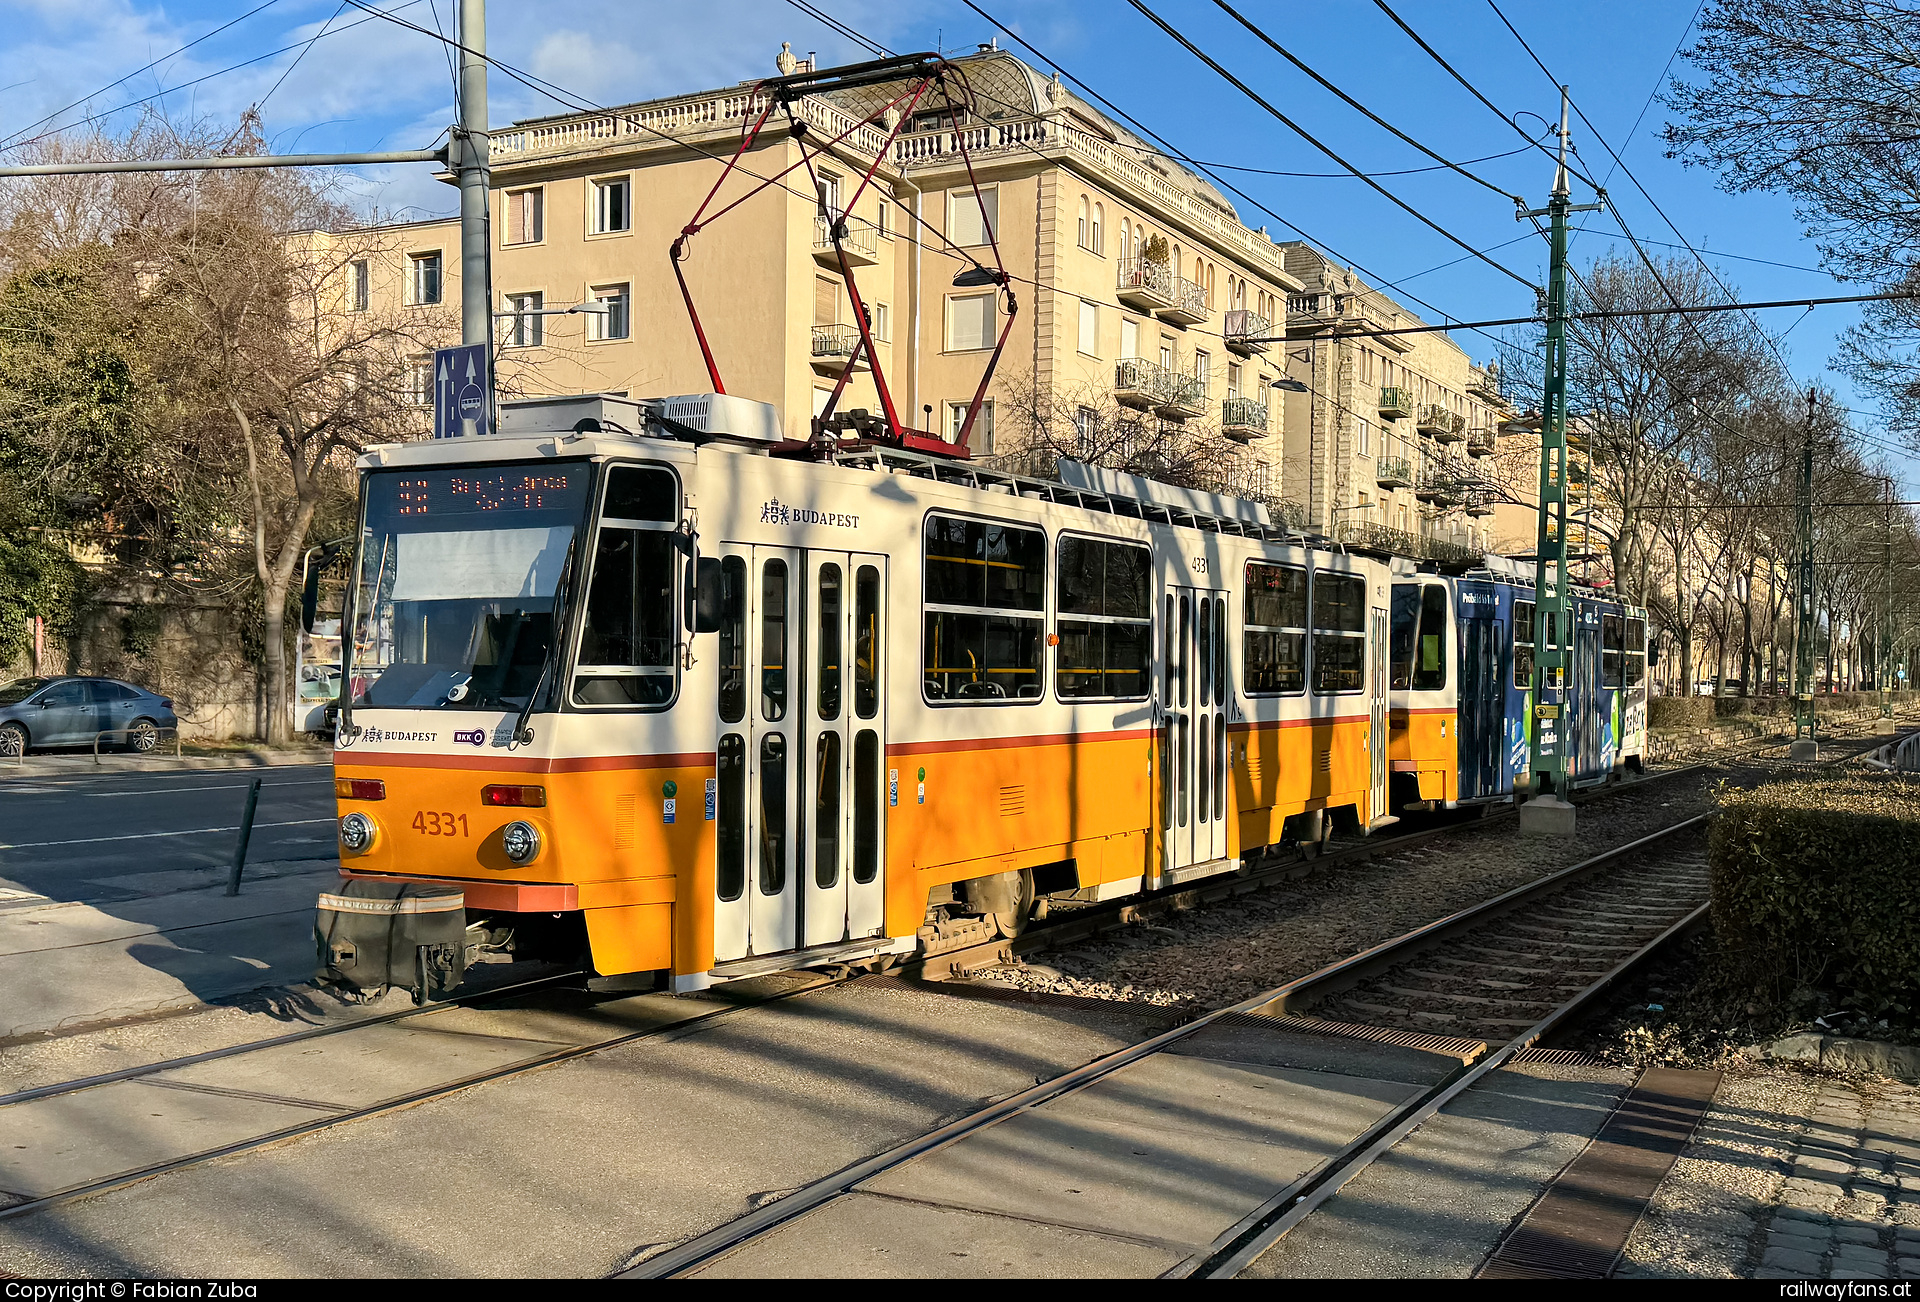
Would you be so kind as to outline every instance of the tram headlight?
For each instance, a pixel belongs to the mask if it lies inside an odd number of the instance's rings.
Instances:
[[[371,818],[360,812],[352,812],[341,818],[339,825],[339,838],[343,848],[354,853],[364,852],[372,846],[377,834],[377,826]]]
[[[523,821],[516,821],[507,825],[502,832],[502,843],[505,854],[512,862],[523,865],[530,862],[539,854],[541,847],[541,836],[535,827]]]

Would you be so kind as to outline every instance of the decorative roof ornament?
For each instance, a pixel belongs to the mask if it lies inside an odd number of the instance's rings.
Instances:
[[[1057,106],[1064,102],[1066,94],[1059,71],[1055,69],[1047,85],[1046,94],[1049,103]]]
[[[792,74],[800,61],[791,53],[790,42],[783,42],[780,54],[775,58],[776,66],[780,74],[784,76]]]

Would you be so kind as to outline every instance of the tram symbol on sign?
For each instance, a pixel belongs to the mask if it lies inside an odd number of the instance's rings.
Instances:
[[[434,394],[434,438],[473,437],[490,432],[492,381],[488,348],[483,344],[435,350],[433,358]]]

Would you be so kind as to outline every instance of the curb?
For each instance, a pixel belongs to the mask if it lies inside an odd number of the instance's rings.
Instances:
[[[1748,1052],[1771,1060],[1809,1062],[1830,1070],[1845,1072],[1867,1072],[1908,1081],[1920,1081],[1920,1046],[1803,1032],[1752,1048]]]
[[[158,773],[209,770],[281,767],[331,764],[332,751],[315,749],[311,751],[248,751],[230,755],[142,758],[125,755],[103,756],[97,765],[91,756],[29,756],[24,763],[0,765],[0,783],[12,780],[33,780],[51,777],[94,774],[134,772]]]

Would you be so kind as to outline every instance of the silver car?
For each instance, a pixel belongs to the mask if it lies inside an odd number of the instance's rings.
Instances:
[[[90,746],[98,739],[144,753],[156,748],[162,731],[178,727],[171,700],[122,681],[102,677],[23,677],[0,686],[0,757],[20,757],[33,747]]]

